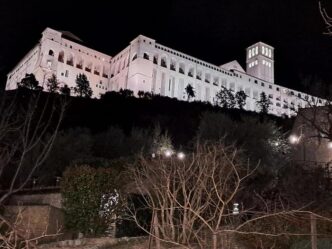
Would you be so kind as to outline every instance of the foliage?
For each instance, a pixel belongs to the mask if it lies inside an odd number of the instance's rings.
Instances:
[[[222,107],[225,108],[234,108],[236,105],[236,100],[234,95],[231,90],[228,89],[224,87],[221,87],[220,91],[216,94],[216,103]]]
[[[31,73],[32,74],[26,74],[24,78],[19,82],[17,83],[18,87],[26,88],[32,90],[42,90],[42,88],[43,87],[39,86],[39,82],[36,80],[35,75]]]
[[[256,100],[256,105],[257,105],[260,111],[260,113],[267,114],[269,110],[269,108],[271,104],[271,102],[265,93],[266,92],[262,92],[260,95],[260,98],[257,102]]]
[[[144,93],[146,92],[140,90],[139,92],[138,90],[138,94],[137,94],[139,98],[140,98],[144,97]]]
[[[87,160],[92,158],[93,138],[89,130],[85,128],[80,128],[76,128],[60,131],[54,142],[54,144],[49,156],[44,163],[48,167],[43,167],[35,174],[40,184],[54,184],[56,176],[61,176],[67,167],[73,164],[78,160]],[[35,154],[39,154],[39,151],[36,151]]]
[[[227,145],[234,144],[237,148],[241,148],[248,156],[253,164],[260,162],[262,171],[266,167],[275,174],[279,168],[283,167],[289,148],[287,139],[279,127],[277,127],[275,123],[271,121],[265,121],[261,122],[257,116],[257,118],[244,116],[237,120],[233,119],[225,114],[206,112],[202,117],[197,133],[197,138],[201,141],[218,141],[219,139],[223,139]]]
[[[60,87],[60,92],[61,94],[66,96],[70,96],[71,90],[66,83],[63,87]]]
[[[118,212],[121,208],[120,195],[120,188],[121,184],[119,180],[119,172],[111,168],[98,168],[96,169],[86,165],[69,167],[65,172],[61,185],[61,191],[63,199],[63,205],[65,213],[65,222],[66,228],[76,232],[81,232],[85,234],[93,234],[91,235],[103,234],[114,220]]]
[[[164,134],[162,131],[159,125],[156,125],[153,132],[152,144],[151,149],[151,153],[154,154],[158,155],[162,155],[167,151],[173,152],[173,147],[171,139],[167,131]]]
[[[80,97],[90,98],[92,96],[92,92],[93,93],[86,75],[84,74],[78,74],[76,78],[76,87],[74,87],[74,92]]]
[[[188,84],[185,89],[187,96],[188,101],[190,101],[190,99],[195,97],[195,92],[193,86],[190,84]]]
[[[237,92],[235,95],[236,104],[238,108],[242,110],[243,108],[246,104],[246,100],[247,96],[244,91],[240,90],[242,91]]]
[[[55,74],[51,74],[53,75],[48,79],[46,84],[47,88],[47,91],[53,93],[57,93],[60,88],[59,86],[59,82],[58,79],[57,79]]]
[[[1,114],[0,121],[0,189],[2,193],[0,196],[0,205],[13,194],[29,186],[31,180],[38,169],[41,169],[50,153],[56,137],[66,108],[66,104],[61,97],[26,89],[23,91],[18,91],[13,98],[9,95],[1,96],[0,107]]]
[[[127,97],[131,97],[135,94],[134,93],[132,90],[128,89],[122,89],[122,87],[119,91],[119,94],[124,97],[127,98]]]
[[[230,208],[234,201],[235,197],[239,192],[243,181],[252,171],[247,170],[247,162],[242,158],[241,153],[231,146],[225,146],[221,141],[220,143],[203,145],[197,144],[193,152],[187,155],[184,160],[180,160],[170,157],[158,157],[151,159],[148,157],[140,157],[135,168],[133,166],[129,172],[135,184],[135,189],[144,197],[144,201],[146,208],[152,211],[153,237],[158,238],[179,246],[181,245],[187,248],[208,248],[213,245],[211,248],[217,248],[217,238],[216,234],[220,232],[223,225],[231,223],[232,217],[230,217],[231,212]],[[132,217],[142,229],[146,229],[137,216],[139,209],[132,211]]]
[[[49,156],[44,163],[47,167],[42,167],[35,175],[38,179],[39,185],[54,185],[56,176],[61,176],[66,168],[74,164],[86,164],[98,167],[104,167],[108,166],[114,162],[119,160],[119,164],[123,166],[126,162],[139,153],[150,151],[152,140],[152,136],[149,130],[145,130],[134,127],[129,134],[125,134],[121,128],[111,126],[107,130],[93,134],[86,128],[80,128],[80,127],[64,130],[60,132],[54,142],[54,145]],[[34,155],[38,157],[39,150],[34,151]]]

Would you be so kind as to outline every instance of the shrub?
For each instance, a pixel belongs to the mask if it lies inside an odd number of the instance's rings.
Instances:
[[[86,165],[68,168],[64,173],[63,180],[61,184],[61,189],[63,200],[63,205],[65,212],[65,225],[67,229],[77,232],[83,233],[87,235],[96,235],[105,233],[110,224],[113,222],[120,209],[120,192],[118,187],[120,184],[118,180],[119,172],[112,168],[98,168],[96,169]]]

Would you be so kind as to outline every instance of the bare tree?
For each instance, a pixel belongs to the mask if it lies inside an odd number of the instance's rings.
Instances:
[[[322,5],[320,1],[319,3],[319,10],[324,22],[326,26],[326,32],[325,30],[324,34],[331,35],[332,35],[332,19],[328,14],[326,10]]]
[[[218,242],[218,235],[221,231],[221,227],[227,224],[231,221],[233,203],[243,181],[253,173],[240,158],[237,151],[230,147],[226,147],[221,144],[214,146],[207,145],[203,146],[197,145],[195,152],[184,160],[174,159],[170,158],[166,160],[160,157],[154,160],[149,160],[142,157],[138,167],[133,169],[131,173],[136,185],[137,191],[144,197],[148,208],[152,210],[153,214],[152,220],[153,228],[151,234],[159,241],[163,241],[188,248],[195,246],[201,248],[207,248],[212,240],[212,248],[217,248]],[[134,214],[133,217],[139,226],[143,227],[136,218]]]
[[[27,186],[37,169],[42,166],[51,149],[63,117],[66,106],[65,98],[58,96],[53,96],[39,92],[25,91],[17,91],[16,94],[10,94],[2,96],[0,106],[0,184],[0,206],[3,206],[9,197]],[[7,227],[6,232],[4,236],[18,236],[15,225],[2,216],[0,216],[0,223],[3,229],[4,223]],[[34,151],[38,151],[38,154],[33,161],[28,163],[28,159]],[[5,239],[3,238],[0,242],[5,243]],[[15,248],[13,247],[3,247],[6,248]]]
[[[58,96],[43,95],[42,92],[29,94],[24,93],[21,96],[19,91],[15,96],[7,97],[3,97],[0,106],[1,115],[0,120],[0,173],[1,183],[5,182],[4,186],[0,186],[2,193],[0,197],[0,205],[11,195],[21,190],[26,186],[37,169],[43,164],[51,149],[63,117],[66,105],[65,99]],[[39,154],[32,163],[27,164],[27,159],[32,151],[38,148]],[[5,176],[8,181],[3,181]]]
[[[138,210],[131,209],[131,218],[156,241],[156,248],[161,248],[161,241],[185,248],[219,248],[236,235],[247,235],[262,240],[262,236],[274,238],[285,236],[308,236],[311,231],[294,231],[288,229],[287,220],[297,216],[301,217],[309,212],[299,209],[293,210],[279,200],[267,200],[254,193],[253,201],[242,204],[240,200],[247,194],[245,188],[247,182],[257,169],[251,169],[241,153],[231,146],[225,146],[221,143],[211,145],[197,145],[193,153],[186,156],[185,160],[159,157],[155,159],[140,158],[138,167],[131,167],[131,175],[135,184],[136,191],[144,197],[145,208],[152,211],[152,218],[150,231],[141,222],[137,215]],[[258,226],[265,223],[271,225],[264,231],[264,226]],[[269,224],[272,219],[279,222]],[[283,217],[285,222],[280,222]]]
[[[27,229],[27,224],[24,224],[23,223],[27,221],[22,219],[22,210],[20,209],[19,211],[10,221],[2,218],[0,218],[0,248],[7,249],[18,249],[16,248],[27,249],[38,248],[37,246],[39,241],[57,237],[63,234],[61,232],[61,227],[56,228],[54,233],[47,233],[48,224],[45,224],[45,230],[37,236],[32,236],[31,231]]]

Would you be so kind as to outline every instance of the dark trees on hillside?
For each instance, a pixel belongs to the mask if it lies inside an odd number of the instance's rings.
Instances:
[[[47,91],[52,93],[56,93],[58,92],[60,87],[59,86],[59,82],[55,74],[51,74],[53,75],[48,79],[46,84],[47,88]]]
[[[187,96],[187,100],[190,101],[190,99],[195,97],[195,92],[193,86],[190,84],[188,84],[185,89]]]
[[[269,108],[271,104],[271,102],[268,97],[265,93],[266,92],[262,92],[260,95],[260,99],[257,101],[256,102],[257,105],[260,111],[260,113],[267,114],[269,110]]]
[[[90,98],[92,96],[92,92],[93,93],[86,75],[84,74],[78,74],[76,78],[76,87],[74,87],[74,92],[80,97]]]
[[[61,94],[66,96],[70,96],[71,90],[66,83],[64,86],[60,88],[60,92]]]
[[[24,78],[20,81],[22,82],[18,82],[17,85],[20,88],[26,88],[32,90],[40,90],[44,89],[40,86],[39,87],[39,82],[36,80],[35,75],[31,73],[32,74],[26,74]]]
[[[247,94],[246,96],[245,92],[241,90],[242,91],[238,91],[235,95],[236,105],[239,109],[243,110],[243,109],[246,104]]]
[[[234,108],[236,105],[236,100],[234,95],[231,90],[228,89],[224,87],[222,87],[218,93],[216,95],[216,103],[220,106],[224,108]]]

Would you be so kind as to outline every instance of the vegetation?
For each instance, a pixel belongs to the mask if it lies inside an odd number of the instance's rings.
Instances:
[[[78,74],[76,78],[76,87],[74,87],[74,92],[80,97],[89,98],[92,96],[92,92],[93,93],[86,75],[84,74]]]
[[[269,110],[269,108],[271,104],[271,102],[265,93],[266,92],[262,92],[260,95],[260,99],[257,101],[256,102],[257,105],[260,111],[260,113],[267,114]]]
[[[225,108],[234,108],[236,105],[236,101],[235,97],[232,92],[232,90],[230,90],[224,87],[221,87],[220,91],[216,94],[216,103],[222,107]]]
[[[234,96],[236,108],[228,109],[196,101],[187,102],[142,92],[135,98],[132,91],[122,90],[118,93],[110,92],[102,96],[101,100],[82,98],[64,98],[59,95],[21,89],[11,94],[20,108],[26,106],[27,96],[38,94],[39,100],[43,103],[56,96],[63,100],[71,100],[55,137],[52,132],[57,123],[51,120],[38,145],[30,148],[23,159],[24,170],[19,170],[16,183],[20,182],[28,172],[32,172],[30,177],[37,177],[40,185],[55,185],[54,176],[63,176],[61,187],[66,211],[66,226],[76,232],[82,232],[87,235],[103,234],[117,214],[122,216],[116,221],[122,227],[119,236],[126,235],[149,234],[156,238],[156,246],[163,239],[175,245],[216,248],[226,234],[233,234],[239,242],[243,242],[251,249],[273,247],[283,249],[302,245],[303,236],[294,237],[295,232],[309,235],[308,218],[313,212],[316,216],[319,234],[330,233],[329,221],[319,217],[330,217],[331,208],[329,186],[325,175],[318,171],[308,173],[305,167],[291,163],[289,146],[285,134],[292,120],[244,111],[245,93],[240,91]],[[123,194],[122,187],[134,194],[129,198],[123,196],[128,205],[126,211],[121,204],[109,203],[108,209],[103,211],[106,196],[112,197]],[[38,161],[40,153],[51,138],[52,144],[42,161]],[[238,202],[241,215],[236,218],[232,214],[233,205]],[[175,151],[186,151],[185,158],[177,159]],[[274,234],[280,232],[286,235],[266,237],[267,230]],[[1,184],[9,186],[6,180],[8,175],[1,175]],[[172,153],[168,158],[164,156],[169,149]],[[35,113],[43,113],[42,105]],[[155,230],[150,230],[151,220]],[[16,94],[24,97],[16,99]],[[128,181],[123,176],[131,176]],[[282,211],[285,216],[277,216]],[[264,214],[270,217],[263,219]],[[33,167],[38,162],[38,167]]]
[[[188,84],[185,89],[187,96],[187,100],[190,101],[190,99],[195,97],[195,92],[193,86],[190,84]]]
[[[247,96],[244,91],[240,90],[242,91],[240,91],[235,94],[236,104],[238,108],[242,110],[246,104],[246,100]]]
[[[39,87],[39,83],[36,79],[34,74],[26,74],[24,78],[19,82],[17,84],[19,88],[24,88],[32,90],[41,90],[43,89],[40,85]]]
[[[46,88],[47,86],[47,91],[53,93],[57,93],[59,90],[60,89],[58,79],[57,79],[55,74],[51,74],[53,75],[47,80]]]
[[[95,235],[100,234],[104,234],[112,222],[114,222],[118,213],[121,208],[120,188],[121,184],[119,177],[119,172],[113,168],[93,168],[86,165],[70,167],[65,171],[61,185],[61,191],[63,199],[63,205],[65,212],[65,224],[68,229],[88,235],[89,234]]]

